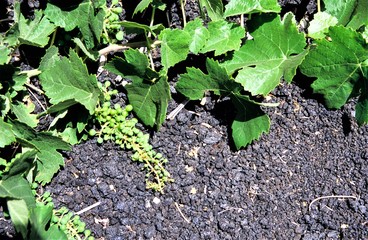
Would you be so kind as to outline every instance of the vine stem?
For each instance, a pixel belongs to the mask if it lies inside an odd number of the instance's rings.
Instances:
[[[187,22],[186,20],[186,16],[185,11],[186,0],[180,0],[181,8],[183,19],[183,24],[185,28]]]
[[[317,11],[320,12],[321,12],[321,5],[320,0],[317,0]]]

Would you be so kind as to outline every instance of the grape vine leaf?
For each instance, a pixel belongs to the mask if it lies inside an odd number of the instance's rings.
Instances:
[[[249,91],[253,95],[266,95],[274,89],[280,82],[282,75],[286,81],[290,83],[295,75],[298,65],[300,65],[308,51],[304,49],[306,45],[304,34],[299,32],[295,22],[293,14],[289,12],[284,17],[281,22],[280,16],[274,14],[255,16],[249,25],[249,30],[254,39],[248,41],[237,51],[235,51],[231,59],[227,60],[222,64],[230,74],[234,73],[237,69],[241,69],[236,76],[235,81],[241,83],[245,90]]]
[[[201,9],[205,8],[209,17],[212,21],[215,21],[223,19],[223,5],[222,0],[199,0],[200,7]]]
[[[49,35],[55,30],[56,26],[50,22],[47,18],[43,16],[42,11],[35,11],[35,15],[34,19],[26,19],[21,13],[19,21],[19,38],[20,44],[24,44],[31,45],[39,47],[43,47],[48,44],[49,39]]]
[[[368,58],[368,47],[362,35],[350,28],[346,28],[340,25],[331,27],[328,33],[329,39],[314,40],[316,45],[310,49],[309,53],[299,68],[303,74],[310,77],[318,77],[313,83],[312,87],[315,93],[322,94],[324,98],[327,107],[337,109],[344,105],[358,86],[362,77],[367,78]],[[359,108],[355,114],[360,115]],[[364,89],[362,89],[364,95]]]
[[[356,6],[351,19],[347,25],[347,27],[350,27],[354,29],[359,29],[362,25],[368,26],[368,14],[367,16],[366,11],[368,8],[368,1],[362,0],[358,0],[358,2]]]
[[[247,145],[251,143],[255,140],[258,140],[262,133],[268,133],[270,128],[270,121],[269,116],[262,111],[259,105],[255,102],[250,100],[249,97],[236,94],[231,99],[237,110],[236,116],[232,125],[232,134],[235,145],[238,150],[242,147]]]
[[[37,126],[38,122],[37,115],[31,113],[34,111],[35,107],[35,105],[31,102],[27,103],[27,105],[21,102],[17,101],[15,103],[11,103],[11,109],[12,111],[20,122],[22,122],[33,128]]]
[[[230,1],[225,7],[224,17],[226,17],[244,14],[263,13],[267,13],[271,12],[278,13],[282,10],[277,0],[250,0],[246,1],[242,0],[230,0]]]
[[[70,49],[69,58],[65,57],[58,57],[56,47],[52,47],[47,50],[46,54],[42,59],[39,68],[42,72],[39,77],[46,95],[49,97],[52,104],[57,104],[64,101],[73,100],[83,105],[88,110],[90,114],[94,114],[95,107],[102,93],[97,83],[97,79],[95,75],[90,75],[85,64],[72,49]]]
[[[0,44],[0,65],[6,64],[10,61],[11,57],[10,55],[11,51],[10,48],[4,45]]]
[[[149,83],[140,78],[133,79],[133,84],[125,86],[128,92],[128,98],[130,103],[134,106],[133,110],[142,121],[147,125],[151,127],[156,125],[158,129],[160,125],[164,122],[166,115],[168,103],[170,99],[170,92],[169,87],[166,76],[161,76],[153,83]]]
[[[308,36],[314,39],[320,39],[325,37],[325,33],[327,33],[329,28],[329,27],[334,26],[338,23],[338,21],[336,17],[332,16],[326,12],[319,12],[315,14],[313,19],[310,23],[309,27],[308,28]]]
[[[21,144],[38,150],[37,157],[38,157],[37,166],[37,170],[36,180],[44,184],[49,183],[55,173],[59,170],[60,166],[64,166],[64,157],[56,150],[70,150],[70,145],[63,141],[59,138],[51,135],[51,133],[45,132],[37,132],[33,129],[24,124],[17,121],[11,121],[13,128],[12,130],[17,139]]]
[[[186,32],[182,30],[178,29],[165,29],[159,34],[159,39],[161,42],[161,61],[164,68],[166,70],[173,66],[177,63],[186,59],[189,52],[189,45],[191,40],[191,36]]]
[[[103,20],[106,14],[103,8],[95,8],[92,0],[83,0],[79,5],[73,8],[66,10],[60,8],[52,3],[48,3],[44,13],[47,18],[56,25],[63,28],[67,31],[71,31],[77,27],[79,28],[83,36],[84,41],[87,49],[91,49],[95,46],[94,42],[95,38],[99,43],[103,28]]]
[[[67,240],[68,238],[65,233],[61,230],[59,228],[56,224],[52,225],[48,224],[50,223],[53,212],[53,208],[50,206],[43,205],[41,206],[39,205],[31,209],[30,213],[30,217],[29,217],[31,229],[30,230],[30,239],[40,239],[45,240],[49,239],[56,240]]]
[[[236,24],[228,22],[224,20],[217,21],[213,21],[208,24],[208,29],[209,35],[208,39],[205,44],[205,45],[200,52],[205,53],[211,51],[215,51],[215,55],[217,56],[233,50],[239,50],[241,43],[241,39],[245,37],[245,29],[240,26]]]
[[[197,18],[187,23],[184,29],[191,37],[192,38],[189,45],[189,49],[192,53],[196,54],[200,53],[199,52],[204,46],[209,37],[209,32],[206,27],[203,26],[203,23],[201,19]]]
[[[21,153],[16,154],[16,156],[12,159],[10,160],[11,164],[9,168],[9,171],[3,173],[2,179],[5,180],[9,178],[14,176],[23,174],[27,175],[29,171],[33,166],[34,158],[35,160],[35,155],[37,154],[37,150],[33,149],[29,149],[31,150],[26,150]]]
[[[337,1],[333,0],[324,0],[325,11],[338,19],[338,24],[353,28],[353,29],[357,29],[364,25],[368,25],[368,16],[366,12],[368,6],[368,2],[365,0],[341,0]]]
[[[258,104],[240,93],[242,87],[232,79],[230,79],[225,69],[219,66],[217,62],[208,58],[206,62],[206,66],[208,74],[203,73],[201,70],[194,68],[187,68],[187,73],[181,75],[177,84],[176,89],[191,100],[197,100],[203,97],[204,91],[212,91],[215,95],[229,96],[237,109],[237,114],[232,125],[233,130],[232,135],[236,148],[239,149],[249,144],[254,140],[258,139],[262,133],[269,131],[270,125],[270,121],[267,115],[263,113]]]
[[[2,136],[0,139],[0,148],[2,148],[16,141],[15,136],[12,131],[12,125],[5,122],[4,122],[2,118],[0,118],[0,135]]]
[[[154,1],[152,0],[141,0],[136,7],[133,13],[133,16],[138,13],[141,12],[142,12],[149,7],[149,5]]]
[[[30,187],[29,182],[20,175],[15,176],[11,177],[4,180],[0,180],[0,198],[4,198],[8,199],[7,203],[10,215],[15,227],[17,231],[21,233],[25,240],[27,235],[28,215],[28,209],[29,209],[35,206],[35,199]]]
[[[7,202],[8,211],[11,218],[13,224],[17,232],[20,232],[23,237],[23,239],[26,239],[27,235],[27,228],[29,220],[28,216],[29,210],[26,203],[23,199],[9,199]]]
[[[125,52],[125,59],[116,57],[105,66],[106,69],[118,75],[120,75],[128,79],[132,80],[132,83],[126,86],[129,102],[133,106],[133,110],[145,125],[152,127],[156,125],[157,129],[162,124],[166,116],[168,102],[171,98],[170,92],[170,88],[167,81],[167,76],[164,74],[160,74],[149,68],[149,62],[147,56],[141,53],[137,50],[130,49]]]

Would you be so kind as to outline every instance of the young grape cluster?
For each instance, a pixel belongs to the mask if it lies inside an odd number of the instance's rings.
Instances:
[[[132,151],[133,155],[131,157],[133,161],[143,163],[142,169],[146,171],[146,188],[162,192],[164,187],[167,182],[172,180],[168,171],[163,167],[167,163],[167,159],[163,157],[161,153],[156,152],[149,143],[149,134],[145,134],[135,126],[139,121],[135,118],[127,118],[129,114],[133,109],[132,105],[128,105],[123,108],[118,104],[111,105],[110,100],[112,96],[117,94],[116,90],[109,91],[105,90],[110,86],[111,83],[107,81],[104,85],[105,91],[105,102],[95,110],[95,117],[102,128],[97,131],[93,128],[88,132],[92,136],[97,136],[97,142],[100,144],[106,141],[112,141],[119,145],[121,148]]]
[[[56,224],[59,226],[60,230],[64,231],[70,240],[75,239],[79,239],[92,240],[96,239],[91,235],[91,230],[87,229],[86,228],[86,223],[81,220],[79,215],[76,215],[65,207],[61,207],[60,209],[54,211],[54,212],[51,219],[52,223],[52,224]]]
[[[105,44],[106,43],[113,43],[115,39],[119,41],[122,41],[124,37],[124,33],[121,29],[121,25],[119,23],[119,16],[123,11],[123,9],[119,4],[118,0],[112,0],[111,6],[105,9],[106,13],[103,27],[103,31],[102,38]],[[110,35],[114,35],[114,39],[110,39]]]
[[[60,230],[64,232],[67,236],[69,240],[81,239],[86,240],[92,240],[96,239],[91,235],[92,233],[90,229],[86,229],[86,224],[81,220],[79,215],[76,215],[65,207],[61,207],[59,210],[54,209],[52,214],[50,226],[53,225],[57,225]],[[50,206],[54,208],[53,200],[50,192],[46,191],[42,195],[38,195],[37,192],[38,184],[34,182],[31,186],[32,191],[37,197],[36,205],[41,206]]]

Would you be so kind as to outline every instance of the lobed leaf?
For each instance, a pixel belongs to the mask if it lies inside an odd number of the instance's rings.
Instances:
[[[225,7],[224,17],[226,17],[244,14],[263,13],[269,13],[271,12],[278,13],[282,10],[277,0],[246,0],[248,1],[240,0],[230,0],[230,1]]]
[[[310,24],[308,28],[308,36],[315,39],[320,39],[325,37],[325,33],[327,33],[329,28],[329,27],[334,26],[338,23],[338,21],[336,17],[332,16],[326,12],[319,12],[315,14],[313,19],[310,23]]]
[[[168,104],[168,102],[171,98],[169,87],[166,76],[161,76],[153,83],[142,81],[144,79],[135,78],[132,84],[126,86],[128,94],[129,103],[133,105],[133,110],[137,115],[143,122],[145,124],[151,127],[157,126],[158,127],[164,122],[166,115]]]
[[[237,113],[232,126],[232,136],[237,150],[251,143],[255,140],[258,140],[260,136],[264,133],[268,133],[270,128],[270,121],[269,116],[262,111],[259,105],[249,99],[248,97],[237,94],[231,98],[233,103],[237,109]]]
[[[201,9],[205,8],[209,17],[212,21],[215,21],[223,19],[223,5],[222,0],[199,0],[199,2]]]
[[[55,30],[56,26],[50,22],[47,18],[43,16],[42,11],[35,11],[35,17],[33,20],[29,19],[25,19],[23,15],[20,15],[19,24],[19,38],[20,44],[24,44],[31,45],[39,47],[43,47],[47,45],[49,40],[49,35]]]
[[[188,22],[184,28],[184,32],[185,31],[191,36],[191,40],[189,45],[189,49],[192,53],[196,54],[200,53],[199,52],[204,46],[209,37],[210,34],[208,30],[203,26],[203,22],[198,18],[196,18],[196,19],[189,22]]]
[[[240,26],[236,24],[228,22],[224,20],[217,21],[213,21],[208,24],[208,29],[209,35],[208,39],[205,44],[205,45],[200,52],[205,53],[211,51],[215,51],[215,55],[217,56],[233,50],[239,50],[241,43],[241,39],[245,37],[245,29]]]
[[[161,44],[161,61],[164,68],[166,70],[173,66],[177,63],[186,59],[189,52],[189,45],[191,40],[191,36],[186,32],[182,30],[177,29],[171,30],[173,29],[164,29],[160,34],[158,39],[162,41]]]
[[[15,136],[12,131],[12,125],[5,122],[4,122],[2,118],[0,118],[0,136],[1,134],[0,143],[0,148],[2,148],[16,141]]]
[[[42,60],[39,68],[42,72],[40,76],[41,83],[46,95],[49,97],[52,104],[58,104],[65,101],[75,100],[77,102],[81,104],[88,110],[90,114],[93,114],[96,105],[102,93],[97,84],[97,79],[95,75],[90,75],[85,64],[72,49],[70,49],[69,58],[63,57],[58,57],[56,47],[52,47],[47,50],[45,57]]]
[[[105,16],[105,11],[101,8],[94,9],[93,1],[89,0],[83,0],[78,6],[72,9],[64,10],[55,5],[49,2],[45,10],[45,14],[49,20],[58,26],[63,28],[67,31],[71,31],[77,27],[79,28],[83,36],[84,41],[88,50],[94,47],[94,40],[95,38],[98,42],[102,33],[103,27],[103,20]]]
[[[162,124],[166,116],[168,102],[171,98],[170,91],[166,76],[161,76],[156,72],[149,68],[149,62],[147,56],[141,53],[137,50],[130,49],[125,52],[125,59],[116,57],[105,66],[106,69],[116,74],[132,80],[132,83],[126,86],[129,102],[133,105],[133,110],[142,121],[144,124],[152,127],[156,125],[158,127]]]
[[[280,82],[282,75],[287,82],[291,82],[296,73],[296,69],[301,63],[307,53],[304,49],[306,45],[305,39],[303,33],[299,33],[292,13],[287,13],[282,21],[279,16],[273,15],[264,16],[264,15],[252,18],[249,30],[255,40],[248,40],[239,50],[234,52],[232,58],[221,64],[227,69],[228,73],[234,73],[237,69],[241,69],[235,79],[235,81],[241,83],[245,90],[249,91],[253,95],[266,95],[274,89]]]
[[[207,59],[206,64],[208,74],[205,74],[197,68],[187,68],[187,73],[180,75],[179,81],[176,86],[176,89],[191,100],[196,100],[202,98],[205,91],[213,91],[216,95],[229,96],[231,99],[237,110],[237,114],[232,125],[232,135],[236,148],[239,149],[249,144],[254,140],[259,138],[262,133],[269,131],[270,121],[267,115],[262,112],[258,103],[252,101],[246,96],[240,94],[241,86],[229,78],[225,69],[219,66],[217,62],[211,59]]]
[[[37,157],[38,157],[36,181],[38,181],[44,184],[49,183],[55,173],[59,170],[60,166],[64,166],[64,159],[60,153],[56,150],[70,150],[70,146],[59,138],[51,135],[51,133],[45,132],[37,132],[31,128],[26,125],[19,122],[12,121],[13,129],[14,134],[18,140],[23,145],[29,146],[38,150]]]
[[[31,113],[34,111],[35,105],[31,102],[26,106],[24,103],[17,101],[16,102],[11,104],[11,109],[12,111],[20,122],[22,122],[33,128],[37,126],[38,122],[37,115]]]
[[[322,94],[325,100],[327,107],[337,109],[344,105],[351,95],[359,83],[359,79],[364,75],[367,70],[368,49],[365,41],[362,35],[349,28],[341,26],[335,26],[330,28],[328,35],[330,40],[324,39],[316,40],[316,46],[312,48],[300,67],[302,73],[310,77],[318,77],[313,83],[312,87],[315,93]]]

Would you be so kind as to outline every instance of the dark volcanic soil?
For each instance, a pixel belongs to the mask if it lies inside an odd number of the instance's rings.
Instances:
[[[100,205],[80,215],[98,239],[124,239],[302,239],[306,240],[327,239],[368,239],[368,126],[358,128],[354,120],[354,101],[350,102],[342,110],[329,111],[305,90],[306,80],[296,79],[297,84],[281,84],[271,95],[271,101],[281,103],[278,107],[265,109],[271,117],[271,130],[258,141],[240,151],[234,151],[229,135],[233,108],[226,99],[210,99],[204,107],[197,102],[191,102],[173,120],[165,122],[159,131],[153,134],[151,142],[155,148],[169,159],[167,167],[175,182],[167,185],[164,195],[145,190],[144,175],[139,166],[131,161],[129,152],[122,151],[113,144],[98,145],[95,138],[74,147],[72,151],[66,154],[66,166],[46,189],[51,191],[57,207],[65,206],[76,212],[98,202]],[[287,7],[297,12],[314,11],[313,4],[299,1],[283,1]],[[0,237],[10,231],[5,221],[0,220]],[[168,112],[177,107],[179,97],[174,94]],[[172,18],[178,17],[176,6],[171,8]]]
[[[209,104],[206,109],[196,106],[192,109],[184,109],[175,120],[166,122],[151,141],[169,160],[168,168],[176,182],[168,185],[163,195],[145,190],[144,175],[135,164],[130,161],[126,152],[121,151],[112,145],[99,146],[92,140],[75,147],[69,156],[66,167],[49,187],[58,203],[78,211],[100,200],[100,206],[83,214],[83,218],[98,237],[109,239],[363,239],[368,238],[367,213],[368,201],[367,181],[368,165],[368,127],[357,128],[352,117],[354,104],[349,104],[341,111],[327,111],[317,100],[303,98],[301,89],[295,85],[281,85],[274,93],[274,101],[281,102],[279,107],[269,109],[272,125],[270,133],[243,150],[235,152],[230,149],[228,141],[228,126],[224,125],[211,108],[221,111],[219,105],[226,109],[226,102]],[[316,201],[310,205],[317,197],[327,197]],[[172,101],[171,108],[177,104]],[[343,194],[347,197],[335,197]]]

